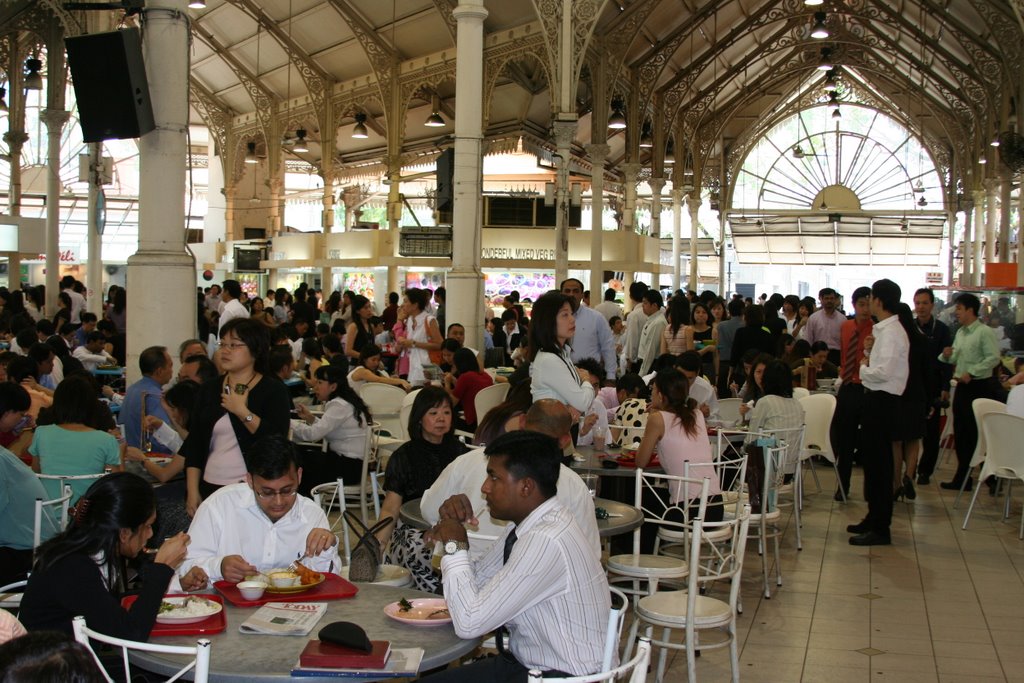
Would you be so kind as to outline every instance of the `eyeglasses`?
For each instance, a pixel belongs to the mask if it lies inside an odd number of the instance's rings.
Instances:
[[[236,342],[232,343],[222,343],[220,348],[226,348],[230,350],[235,350],[241,348],[247,348],[247,344],[240,342]]]
[[[297,490],[293,489],[284,489],[286,490],[268,492],[256,491],[254,490],[255,495],[262,500],[271,500],[279,497],[283,499],[291,498],[297,496]]]

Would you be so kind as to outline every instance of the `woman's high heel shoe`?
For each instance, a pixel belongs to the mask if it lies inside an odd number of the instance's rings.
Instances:
[[[916,499],[916,491],[914,487],[912,479],[908,476],[904,475],[902,486],[903,491],[907,500],[911,500],[912,501]]]
[[[904,496],[904,487],[900,485],[896,490],[893,496],[894,502],[899,502]]]

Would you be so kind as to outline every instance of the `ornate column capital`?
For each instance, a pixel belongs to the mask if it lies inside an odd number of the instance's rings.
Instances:
[[[11,148],[22,146],[29,138],[28,134],[20,130],[10,130],[4,133],[2,138]]]
[[[48,132],[53,133],[54,131],[59,132],[70,118],[70,112],[63,110],[46,109],[41,112],[39,117],[47,127]]]
[[[639,174],[642,167],[640,163],[629,163],[621,165],[626,182],[635,182]]]
[[[1002,182],[1000,178],[991,177],[985,179],[984,182],[985,191],[991,196],[998,193]]]
[[[571,146],[575,138],[577,122],[574,118],[573,120],[555,120],[552,125],[552,131],[558,148],[567,148]]]
[[[588,144],[585,147],[592,165],[595,167],[602,167],[610,153],[610,146],[606,144]]]
[[[666,183],[666,178],[654,177],[647,182],[651,188],[653,197],[657,199],[660,198],[663,189]]]
[[[489,16],[489,13],[480,0],[476,2],[467,2],[464,0],[460,0],[458,6],[452,9],[452,15],[458,23],[480,23]]]

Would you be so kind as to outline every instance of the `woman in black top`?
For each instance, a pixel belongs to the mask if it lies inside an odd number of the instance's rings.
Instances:
[[[350,359],[358,360],[361,348],[374,340],[368,322],[369,318],[373,316],[372,307],[368,299],[361,295],[353,295],[352,300],[352,322],[347,326],[345,352]]]
[[[732,348],[732,365],[734,370],[738,368],[745,353],[750,349],[756,349],[761,352],[770,355],[774,354],[774,344],[771,334],[763,328],[764,320],[764,308],[758,304],[745,307],[743,314],[745,326],[736,330]]]
[[[913,485],[927,421],[929,408],[926,387],[929,369],[928,340],[917,326],[909,306],[901,302],[897,309],[897,316],[910,341],[909,372],[905,390],[900,398],[898,419],[894,420],[893,451],[895,472],[894,485],[894,501],[904,496],[911,501],[917,496]]]
[[[269,371],[270,334],[265,326],[248,318],[234,318],[221,327],[221,366],[226,372],[220,379],[203,383],[192,412],[189,433],[180,451],[186,460],[187,498],[186,505],[189,515],[193,516],[201,501],[222,486],[245,479],[244,456],[247,448],[256,438],[271,434],[287,435],[290,425],[291,398],[287,387]],[[215,461],[208,462],[211,454],[215,455]]]
[[[55,630],[70,633],[72,618],[83,615],[89,627],[107,635],[137,641],[146,641],[155,621],[160,604],[177,567],[185,560],[189,537],[183,532],[166,540],[156,552],[153,562],[144,567],[138,599],[127,609],[120,605],[125,580],[124,563],[140,554],[151,535],[156,513],[153,487],[135,474],[118,472],[97,480],[80,500],[69,528],[41,546],[21,604],[20,619],[28,630]],[[188,572],[181,580],[184,590],[196,590],[205,586],[207,576],[201,570]]]
[[[418,391],[410,413],[408,427],[410,440],[396,451],[388,462],[384,484],[386,494],[381,510],[381,518],[390,517],[397,521],[403,502],[421,497],[450,462],[469,449],[454,436],[453,407],[451,397],[443,388],[428,386]],[[399,521],[379,531],[377,537],[385,551],[385,561],[408,568],[412,572],[417,589],[436,592],[440,586],[439,577],[431,567],[432,545],[424,544],[422,532]]]

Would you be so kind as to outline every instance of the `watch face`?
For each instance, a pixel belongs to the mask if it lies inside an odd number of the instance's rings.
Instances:
[[[445,547],[445,551],[447,554],[451,554],[455,553],[458,549],[458,544],[453,540],[446,542]]]

